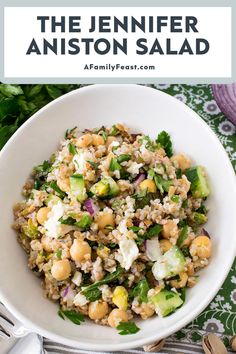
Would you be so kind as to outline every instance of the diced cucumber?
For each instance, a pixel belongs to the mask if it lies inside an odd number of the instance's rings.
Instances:
[[[79,174],[75,174],[70,177],[70,189],[72,194],[76,196],[76,198],[79,202],[83,202],[87,197],[86,191],[85,184],[84,180],[83,175]]]
[[[173,246],[170,250],[165,253],[164,254],[159,260],[155,262],[152,268],[152,272],[154,276],[157,280],[160,280],[171,277],[178,274],[184,270],[185,262],[185,258],[179,247],[175,246]]]
[[[157,312],[159,316],[164,317],[170,314],[183,304],[183,300],[181,298],[179,294],[172,291],[166,290],[164,289],[157,294],[152,297],[151,300],[155,307],[156,311]]]
[[[57,204],[57,203],[62,201],[58,196],[51,194],[46,198],[45,202],[46,206],[53,205]]]
[[[202,166],[196,166],[189,169],[185,172],[187,178],[191,184],[190,189],[192,193],[192,195],[196,198],[205,198],[209,196],[210,192],[205,174],[204,169]]]
[[[94,184],[90,190],[91,192],[99,197],[103,198],[106,197],[112,197],[116,196],[119,192],[119,188],[116,182],[110,177],[105,177],[95,184]]]

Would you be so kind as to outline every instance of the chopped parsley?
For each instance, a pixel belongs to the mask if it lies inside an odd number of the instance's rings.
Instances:
[[[140,329],[134,322],[120,322],[118,326],[116,327],[119,332],[120,335],[128,335],[137,333]]]

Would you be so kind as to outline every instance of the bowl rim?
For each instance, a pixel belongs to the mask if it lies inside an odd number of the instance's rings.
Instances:
[[[81,87],[63,95],[47,104],[30,117],[13,135],[4,146],[0,153],[0,163],[3,155],[7,153],[8,147],[13,144],[15,140],[21,133],[24,130],[36,120],[40,118],[41,114],[49,108],[57,104],[70,96],[75,96],[86,91],[88,92],[95,89],[111,87],[111,89],[132,87],[132,89],[139,90],[151,90],[162,96],[167,96],[171,100],[176,100],[176,104],[182,105],[182,109],[192,116],[192,119],[198,119],[199,123],[215,141],[225,158],[225,167],[228,171],[229,175],[232,179],[232,185],[234,185],[234,189],[232,191],[232,196],[235,196],[234,200],[236,200],[236,194],[235,173],[227,153],[222,145],[216,135],[208,125],[198,114],[185,104],[166,93],[157,89],[141,85],[131,84],[97,84],[92,86]],[[161,339],[158,335],[153,335],[149,337],[139,339],[135,339],[131,341],[122,343],[116,343],[98,344],[85,342],[81,342],[76,340],[67,338],[45,329],[34,322],[25,317],[18,308],[5,297],[3,289],[0,289],[0,299],[8,309],[26,328],[39,334],[55,342],[84,350],[103,351],[118,351],[142,346]],[[221,274],[217,283],[211,290],[187,316],[172,325],[171,329],[167,328],[163,329],[166,337],[181,329],[199,315],[207,306],[215,296],[222,285],[227,276],[235,257],[236,245],[235,243],[235,249],[233,248],[229,257],[227,257],[227,265]],[[232,227],[236,234],[236,218]]]

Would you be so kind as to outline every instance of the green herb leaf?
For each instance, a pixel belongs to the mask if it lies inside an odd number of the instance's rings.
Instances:
[[[121,168],[120,164],[119,164],[115,158],[112,158],[110,162],[109,169],[111,171],[120,170]]]
[[[90,292],[90,291],[98,288],[99,286],[110,283],[119,278],[124,271],[124,269],[118,266],[115,272],[111,273],[106,276],[101,280],[88,286],[84,289],[83,289],[82,293],[87,297],[86,294]]]
[[[177,169],[176,172],[176,178],[179,179],[182,177],[182,170],[181,169]]]
[[[56,251],[56,255],[59,260],[61,260],[62,255],[62,251],[63,250],[59,249]]]
[[[153,226],[148,229],[144,236],[146,237],[144,238],[150,238],[158,236],[161,230],[162,230],[162,226],[158,224],[157,224]]]
[[[158,189],[159,189],[162,194],[165,192],[168,192],[171,185],[173,185],[173,181],[163,179],[160,175],[155,175],[154,178],[154,180]]]
[[[75,225],[84,230],[88,229],[91,225],[92,223],[92,219],[88,214],[84,214],[86,215],[83,215],[81,219],[79,220],[81,221],[75,222]]]
[[[109,135],[114,136],[121,134],[120,133],[120,132],[116,126],[117,125],[113,125],[110,130]]]
[[[77,130],[77,127],[75,127],[71,129],[67,129],[65,133],[65,139],[72,138],[73,137],[73,133],[76,128]]]
[[[116,327],[119,332],[120,335],[126,335],[133,334],[137,333],[140,329],[134,322],[120,322],[118,326]]]
[[[156,143],[160,145],[165,151],[168,157],[171,157],[173,154],[173,150],[172,143],[170,137],[168,133],[164,131],[162,131],[158,136],[156,140]]]
[[[84,315],[80,313],[73,310],[64,310],[60,309],[58,310],[58,314],[64,321],[65,317],[67,318],[75,324],[78,325],[80,325],[82,321],[83,322],[85,321],[84,316]]]
[[[63,219],[63,218],[62,216],[59,220],[59,222],[62,224],[69,225],[73,225],[77,222],[76,221],[74,218],[70,217],[66,218],[68,219]]]
[[[131,155],[125,154],[121,154],[123,155],[119,155],[117,158],[117,162],[120,163],[127,161],[129,161],[131,159]]]
[[[49,161],[45,160],[44,160],[42,164],[34,167],[34,171],[40,174],[47,174],[49,171],[51,167],[51,165]]]
[[[187,238],[188,236],[188,229],[189,229],[188,225],[185,225],[182,229],[178,238],[177,242],[177,246],[181,247],[181,246]]]
[[[147,294],[150,288],[149,289],[149,285],[146,279],[141,279],[137,284],[131,291],[129,295],[132,298],[137,297],[139,302],[141,303],[144,302],[146,303],[148,300]]]
[[[71,143],[68,144],[68,149],[69,153],[73,155],[77,154],[77,150],[75,146],[76,145],[74,145]]]
[[[87,300],[91,302],[95,301],[101,298],[102,294],[102,293],[98,288],[94,288],[96,289],[92,289],[85,292],[87,293],[85,295]]]
[[[147,190],[144,190],[140,192],[133,195],[136,201],[135,202],[135,209],[142,209],[147,205],[149,205],[151,200],[157,199],[159,196],[159,194],[157,193],[147,193]]]
[[[63,199],[66,195],[67,194],[63,192],[59,187],[56,182],[57,181],[53,181],[50,183],[50,187],[58,194],[61,199]]]

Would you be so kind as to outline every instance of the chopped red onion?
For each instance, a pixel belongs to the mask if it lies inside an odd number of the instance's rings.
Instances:
[[[95,205],[94,201],[91,198],[87,199],[84,203],[84,205],[86,209],[90,214],[92,216],[93,216],[97,213],[98,209],[97,205]]]
[[[208,232],[203,228],[202,229],[202,234],[210,238],[210,236]]]
[[[72,290],[70,286],[69,286],[65,288],[63,292],[63,298],[64,302],[66,302],[68,306],[72,306],[75,295],[74,291]]]
[[[236,125],[236,83],[232,83],[234,84],[218,84],[212,85],[212,89],[214,96],[215,99],[220,109],[231,122]]]
[[[146,177],[144,173],[140,173],[135,179],[134,182],[133,182],[136,187],[143,181]]]

